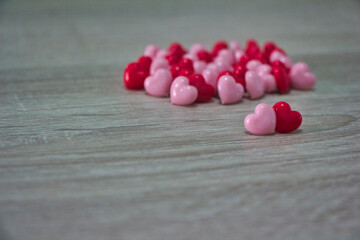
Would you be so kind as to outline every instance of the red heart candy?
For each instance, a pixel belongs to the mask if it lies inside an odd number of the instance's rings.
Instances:
[[[263,50],[265,51],[263,52],[270,56],[273,51],[277,48],[276,44],[274,42],[268,41],[270,42],[265,42],[264,45]]]
[[[166,55],[165,57],[167,60],[170,66],[172,66],[178,63],[181,57],[180,55],[174,54],[168,54],[170,55]]]
[[[149,73],[141,70],[139,64],[135,62],[132,62],[127,65],[124,71],[123,79],[124,81],[125,86],[127,89],[131,89],[136,90],[145,88],[144,87],[144,82],[145,78],[149,75]]]
[[[287,93],[290,89],[291,81],[290,83],[290,78],[287,71],[285,67],[277,66],[273,66],[272,70],[277,86],[281,94]]]
[[[189,84],[197,88],[198,92],[198,96],[195,102],[200,103],[207,102],[214,96],[215,92],[215,90],[213,86],[209,84],[206,83],[204,77],[200,74],[194,74],[189,77]]]
[[[180,63],[178,63],[181,69],[188,69],[194,71],[193,65],[193,61],[190,59],[186,58],[182,58],[179,62]]]
[[[179,73],[181,69],[179,65],[178,64],[174,64],[176,65],[172,65],[170,68],[170,71],[173,78],[174,79],[179,76]]]
[[[219,41],[217,42],[213,45],[212,54],[213,57],[216,57],[221,50],[224,49],[228,49],[228,44],[224,41]]]
[[[208,63],[212,61],[212,56],[208,51],[204,50],[201,50],[196,53],[196,54],[199,60],[204,61]]]
[[[152,58],[142,55],[144,56],[140,56],[138,60],[139,68],[142,71],[148,72],[150,71],[150,67],[152,62]]]
[[[291,132],[299,128],[302,122],[302,117],[300,113],[296,111],[292,111],[290,106],[288,103],[284,102],[277,102],[273,107],[273,108],[275,112],[277,121],[276,124],[276,132],[281,133],[286,133]]]
[[[170,45],[168,48],[168,52],[169,50],[170,55],[176,55],[178,58],[179,60],[186,52],[186,51],[180,43],[176,42],[175,42],[171,44]]]
[[[247,66],[245,65],[251,60],[249,56],[245,54],[244,55],[240,57],[238,64],[243,66]]]
[[[184,68],[185,69],[181,69],[178,75],[178,76],[182,76],[189,77],[194,74],[194,71],[193,70]]]
[[[246,46],[247,49],[254,47],[258,48],[259,50],[259,46],[256,40],[251,38],[247,40],[246,43],[247,48]]]
[[[236,82],[242,84],[242,85],[245,91],[246,88],[245,75],[245,74],[247,70],[246,66],[239,64],[234,67],[234,73]]]

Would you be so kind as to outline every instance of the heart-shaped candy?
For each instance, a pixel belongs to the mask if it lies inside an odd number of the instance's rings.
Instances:
[[[283,94],[288,92],[290,90],[290,86],[291,84],[289,75],[285,67],[279,64],[280,65],[274,65],[272,69],[273,73],[277,86],[278,90]],[[275,62],[276,64],[276,61]]]
[[[230,48],[235,51],[242,50],[242,49],[241,45],[238,41],[234,40],[230,42]]]
[[[248,114],[244,120],[244,125],[247,130],[248,131],[253,134],[258,135],[263,135],[272,134],[275,132],[276,122],[276,116],[275,112],[271,106],[265,103],[261,103],[257,105],[255,109],[255,113],[249,114]]]
[[[157,97],[165,97],[169,96],[171,84],[172,84],[172,76],[169,70],[167,69],[158,69],[153,76],[150,76],[145,79],[144,85],[146,92],[150,95]]]
[[[167,50],[163,49],[159,49],[156,54],[155,58],[165,58],[169,53]]]
[[[292,111],[290,106],[288,103],[284,102],[277,102],[273,107],[274,110],[276,114],[276,120],[277,118],[276,125],[276,132],[281,133],[286,133],[291,132],[297,129],[298,129],[302,122],[302,117],[300,113],[296,111]]]
[[[302,62],[299,62],[292,66],[290,72],[291,86],[296,89],[301,90],[307,90],[313,88],[313,87],[316,83],[316,76],[310,72],[309,73],[309,68],[307,64]]]
[[[198,74],[201,74],[203,72],[207,65],[205,61],[194,61],[193,64],[194,72]]]
[[[149,75],[148,72],[142,71],[140,68],[139,64],[136,62],[132,62],[127,65],[124,71],[123,78],[124,84],[127,89],[137,90],[145,88],[144,87],[144,82],[145,78]]]
[[[196,98],[195,102],[200,103],[207,102],[214,96],[215,92],[215,90],[212,85],[211,85],[207,83],[206,82],[204,78],[201,74],[194,74],[189,77],[189,84],[197,88],[198,93],[197,100]]]
[[[271,93],[269,92],[275,92],[277,89],[277,87],[275,79],[273,75],[269,73],[265,72],[258,72],[258,73],[264,84],[265,88],[265,92]]]
[[[150,71],[150,67],[152,62],[152,58],[148,56],[140,56],[138,60],[139,68],[142,71],[148,72]]]
[[[171,103],[175,105],[189,105],[193,103],[194,103],[197,98],[198,94],[196,87],[189,85],[189,79],[186,77],[180,76],[175,79],[171,85],[170,94]]]
[[[151,75],[155,74],[156,70],[161,69],[159,68],[164,68],[168,69],[169,68],[169,64],[167,60],[163,58],[154,58],[152,62],[150,68],[150,73]]]
[[[246,89],[249,94],[251,99],[255,99],[259,98],[263,96],[265,92],[265,86],[263,81],[257,72],[253,71],[249,70],[251,71],[247,71],[245,75]]]
[[[194,54],[192,55],[196,55],[199,51],[203,50],[207,50],[206,49],[203,44],[199,43],[196,43],[192,45],[189,51],[189,53]]]
[[[217,86],[217,88],[218,94],[222,104],[231,104],[239,102],[242,98],[244,93],[244,89],[242,85],[240,83],[236,83],[235,79],[230,75],[223,75],[223,77],[222,75],[218,81]]]
[[[291,68],[293,64],[292,60],[287,56],[283,53],[278,50],[276,50],[272,52],[270,56],[270,61],[271,63],[277,60],[278,60],[284,64],[287,68]]]
[[[207,83],[211,85],[216,89],[217,79],[217,72],[215,70],[207,68],[205,68],[202,73],[203,76],[206,82]]]
[[[257,71],[258,67],[260,67],[262,65],[260,61],[258,60],[250,60],[246,65],[246,67],[248,70]]]
[[[152,59],[155,58],[156,55],[159,50],[159,47],[157,45],[153,44],[150,44],[146,46],[144,53],[145,56],[148,56],[152,58]]]

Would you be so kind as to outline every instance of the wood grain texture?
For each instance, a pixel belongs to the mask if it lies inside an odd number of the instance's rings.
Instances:
[[[35,239],[246,239],[359,239],[360,235],[360,110],[360,24],[359,1],[189,1],[23,1],[0,1],[0,240]],[[287,95],[270,94],[257,101],[244,100],[240,105],[222,106],[216,98],[210,103],[187,107],[172,106],[167,99],[152,98],[143,93],[124,90],[121,80],[124,66],[141,54],[146,44],[153,42],[165,48],[171,41],[178,40],[188,46],[195,42],[203,42],[208,46],[220,38],[244,40],[249,37],[255,37],[261,41],[274,40],[284,47],[295,61],[305,60],[319,79],[315,90],[306,92],[294,91]],[[274,103],[285,100],[303,114],[303,125],[294,133],[269,136],[250,136],[243,127],[243,119],[260,102]]]

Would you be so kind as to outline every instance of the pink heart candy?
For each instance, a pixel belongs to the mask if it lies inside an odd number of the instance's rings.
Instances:
[[[235,61],[238,62],[243,55],[245,53],[241,50],[236,50],[234,51]]]
[[[196,55],[195,55],[191,53],[186,53],[183,57],[183,58],[187,58],[192,60],[193,61],[197,61],[198,60]]]
[[[152,62],[150,68],[150,74],[153,75],[154,75],[157,70],[163,68],[169,69],[167,68],[169,68],[169,64],[167,60],[163,58],[160,58],[156,57]]]
[[[278,60],[283,63],[286,67],[291,68],[293,64],[292,60],[290,58],[279,51],[276,50],[272,52],[270,56],[270,62],[274,62],[274,61]]]
[[[157,52],[156,56],[154,57],[157,58],[165,58],[167,54],[168,55],[169,54],[167,50],[161,49],[160,48]]]
[[[223,75],[218,81],[217,88],[218,94],[222,104],[231,104],[239,102],[242,98],[244,93],[244,89],[242,85],[238,83],[237,84],[235,80],[232,76],[228,75]]]
[[[144,53],[145,56],[148,56],[152,58],[155,58],[156,55],[159,50],[159,47],[157,45],[153,44],[150,44],[146,46]]]
[[[244,120],[244,125],[247,130],[248,131],[253,134],[258,135],[263,135],[272,134],[275,132],[276,122],[276,116],[275,112],[271,106],[265,103],[261,103],[257,105],[255,109],[255,113],[249,114],[248,114]]]
[[[198,51],[202,50],[206,50],[206,49],[203,44],[199,43],[196,43],[192,45],[189,51],[189,53],[194,54],[192,55],[196,55]]]
[[[203,72],[207,65],[205,61],[194,61],[193,64],[194,72],[197,74],[201,74]]]
[[[207,83],[211,85],[216,89],[216,85],[217,79],[218,76],[216,71],[215,70],[210,68],[207,68],[203,70],[202,74],[206,82]]]
[[[230,65],[234,64],[235,60],[234,53],[230,50],[226,49],[222,49],[218,54],[217,59],[219,59],[224,62]]]
[[[316,76],[310,72],[309,73],[309,68],[307,64],[303,62],[298,62],[291,68],[290,73],[291,84],[294,89],[303,90],[307,90],[313,88],[313,87],[316,83]]]
[[[263,73],[271,73],[272,68],[271,67],[270,65],[266,64],[260,64],[262,65],[258,66],[256,70],[258,74]]]
[[[260,61],[256,60],[250,60],[246,65],[246,67],[248,70],[257,71],[257,68],[262,65]]]
[[[273,92],[277,90],[277,86],[276,81],[273,75],[270,73],[263,71],[259,71],[258,74],[262,80],[264,84],[265,88],[265,92]]]
[[[185,77],[181,76],[175,79],[171,85],[170,94],[171,103],[175,105],[189,105],[195,102],[196,98],[197,100],[198,93],[197,89],[193,86],[189,85],[189,79]]]
[[[264,83],[260,76],[259,76],[257,72],[253,71],[249,70],[251,71],[247,71],[245,75],[246,89],[249,94],[251,99],[255,99],[259,98],[263,96],[265,92],[265,88]]]
[[[219,68],[217,64],[215,63],[209,63],[206,68],[207,69],[211,70],[212,71],[217,75],[220,74]]]
[[[225,61],[221,61],[219,58],[216,62],[215,60],[215,63],[217,67],[218,73],[220,73],[224,71],[233,71],[233,69],[232,65]]]
[[[238,41],[234,40],[230,42],[230,48],[235,51],[242,50],[242,49],[241,45]]]
[[[171,72],[167,69],[158,69],[153,76],[150,76],[145,79],[144,84],[145,91],[150,95],[158,97],[165,97],[169,96],[170,89],[172,82],[172,77]]]

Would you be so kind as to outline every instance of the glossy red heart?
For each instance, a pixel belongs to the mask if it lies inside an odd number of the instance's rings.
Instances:
[[[275,112],[277,121],[276,124],[276,132],[281,133],[286,133],[294,131],[299,128],[302,122],[302,117],[300,113],[296,111],[292,111],[290,106],[288,103],[284,102],[277,102],[273,107],[273,108]]]
[[[124,80],[124,84],[127,89],[137,90],[145,88],[144,87],[144,82],[145,78],[149,76],[149,72],[143,71],[140,69],[140,65],[136,62],[133,62],[128,64],[124,71],[123,80]]]
[[[236,82],[242,84],[242,85],[245,91],[246,88],[245,75],[245,74],[247,70],[246,66],[239,64],[234,67],[234,73]]]
[[[221,50],[224,49],[228,49],[228,44],[224,41],[220,41],[216,42],[213,46],[212,53],[211,53],[213,57],[216,57]]]
[[[205,50],[201,50],[196,53],[198,59],[202,61],[204,61],[208,63],[212,61],[212,57],[211,53]]]
[[[194,74],[194,71],[193,71],[189,69],[181,69],[178,75],[178,76],[182,76],[189,77]]]
[[[150,67],[152,62],[152,58],[142,55],[144,56],[140,56],[138,60],[139,68],[142,71],[148,72],[150,71]]]
[[[168,53],[169,51],[170,55],[175,55],[178,59],[182,59],[181,58],[186,52],[186,51],[183,46],[179,43],[177,42],[173,42],[173,44],[172,42],[168,48]]]
[[[195,87],[198,91],[198,96],[195,102],[200,103],[207,102],[211,100],[215,93],[215,90],[213,86],[209,84],[206,83],[204,77],[200,74],[194,74],[189,77],[189,84]]]
[[[194,71],[193,65],[193,61],[191,59],[185,58],[181,58],[183,59],[180,59],[179,63],[178,63],[181,69],[188,69]]]
[[[283,94],[288,92],[290,89],[291,84],[289,75],[285,67],[283,67],[279,65],[280,66],[273,66],[272,69],[273,74],[278,88],[280,92],[281,93]]]

